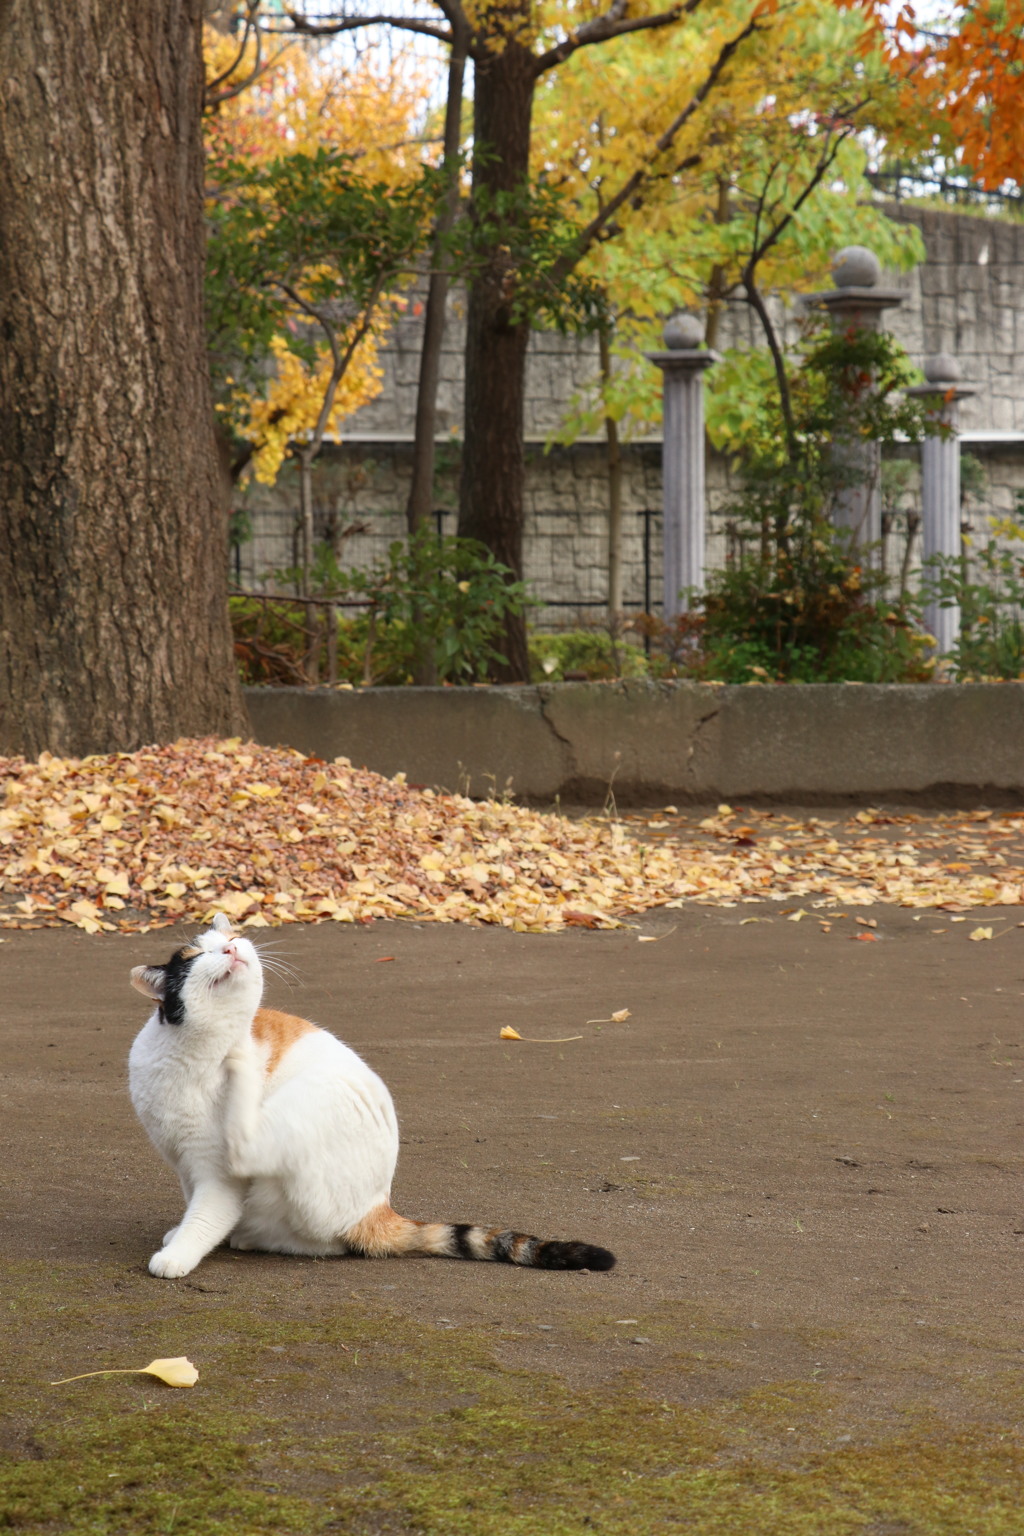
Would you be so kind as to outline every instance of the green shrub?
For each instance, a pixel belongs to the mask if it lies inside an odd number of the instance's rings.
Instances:
[[[529,639],[531,678],[534,682],[563,681],[567,673],[581,673],[589,680],[645,676],[648,671],[646,658],[641,648],[620,638],[613,639],[609,631],[594,629],[577,629],[558,633],[545,634],[533,633]]]
[[[960,606],[960,629],[954,648],[945,660],[951,675],[961,681],[993,678],[1014,679],[1024,676],[1024,545],[1024,494],[1019,493],[1015,514],[1001,519],[989,518],[989,538],[978,548],[965,539],[968,547],[962,556],[935,556],[926,563],[921,597],[945,607]]]
[[[384,558],[368,571],[342,570],[325,544],[319,548],[313,570],[311,595],[317,597],[315,628],[307,627],[306,605],[301,598],[233,598],[231,609],[239,664],[246,682],[306,683],[310,674],[309,653],[316,646],[319,655],[318,676],[330,675],[322,650],[327,642],[327,600],[352,601],[362,606],[337,610],[336,670],[341,683],[411,684],[418,660],[428,653],[440,683],[469,683],[486,680],[495,664],[503,660],[501,649],[507,615],[523,612],[530,602],[526,587],[476,541],[452,537],[439,540],[426,528],[406,543],[395,541]],[[298,572],[287,570],[274,573],[279,584],[295,585]]]

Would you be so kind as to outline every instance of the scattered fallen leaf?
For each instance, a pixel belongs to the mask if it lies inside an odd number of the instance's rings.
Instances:
[[[200,1373],[185,1356],[155,1360],[143,1368],[116,1368],[89,1372],[51,1382],[50,1385],[59,1385],[92,1377],[116,1374],[150,1374],[160,1379],[170,1386],[182,1388],[194,1386]]]
[[[794,922],[798,922],[808,915],[806,909],[801,908],[787,916],[787,920]]]
[[[394,962],[396,957],[388,955],[390,956],[377,957],[374,963],[383,963]]]
[[[968,938],[974,941],[991,940],[993,936],[993,928],[980,926],[969,932]]]
[[[582,1034],[570,1037],[547,1038],[525,1037],[509,1025],[501,1028],[499,1039],[514,1040],[526,1043],[568,1043],[583,1039]]]
[[[615,1023],[624,1022],[632,1016],[630,1009],[626,1008],[614,1012],[610,1017],[604,1018],[597,1018],[585,1020],[586,1024],[599,1024],[615,1022]]]
[[[865,942],[880,942],[880,938],[877,934],[870,932],[863,932],[851,936],[854,941]]]
[[[858,916],[854,918],[857,924],[871,928],[877,928],[877,919],[869,919]]]

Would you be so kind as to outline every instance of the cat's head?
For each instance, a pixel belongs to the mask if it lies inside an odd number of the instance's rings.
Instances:
[[[214,1022],[223,1017],[255,1012],[262,994],[263,970],[256,949],[249,940],[233,932],[228,918],[220,912],[214,918],[212,927],[175,952],[163,966],[137,966],[131,970],[131,985],[158,1004],[161,1022],[179,1026],[188,1018],[203,1022]]]

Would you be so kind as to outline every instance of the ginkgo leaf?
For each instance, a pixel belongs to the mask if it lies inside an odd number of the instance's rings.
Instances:
[[[180,1388],[194,1386],[200,1373],[185,1356],[153,1360],[146,1368],[115,1368],[89,1372],[51,1382],[50,1385],[60,1385],[92,1377],[120,1374],[147,1374],[155,1376],[170,1386]]]
[[[510,1026],[504,1026],[500,1032],[500,1039],[521,1041],[525,1043],[568,1043],[583,1039],[582,1034],[570,1037],[545,1038],[525,1037]]]
[[[993,936],[993,929],[990,927],[985,927],[979,926],[970,932],[968,938],[974,941],[990,940]]]

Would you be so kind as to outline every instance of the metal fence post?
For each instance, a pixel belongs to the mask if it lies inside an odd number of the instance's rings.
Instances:
[[[960,557],[962,549],[961,536],[960,447],[958,432],[959,401],[976,393],[976,389],[960,384],[961,370],[956,358],[941,352],[926,359],[923,368],[927,383],[907,390],[908,395],[921,399],[935,427],[923,441],[921,451],[922,489],[922,557],[925,562],[932,556]],[[951,652],[959,633],[960,611],[958,604],[943,608],[935,601],[925,606],[923,617],[926,630],[935,638],[937,653],[941,656]]]
[[[703,590],[705,577],[706,522],[703,374],[718,358],[718,354],[699,345],[703,339],[703,323],[694,316],[679,314],[668,320],[663,332],[666,350],[645,354],[663,372],[663,543],[664,621],[670,625],[685,608],[680,594],[686,589]]]

